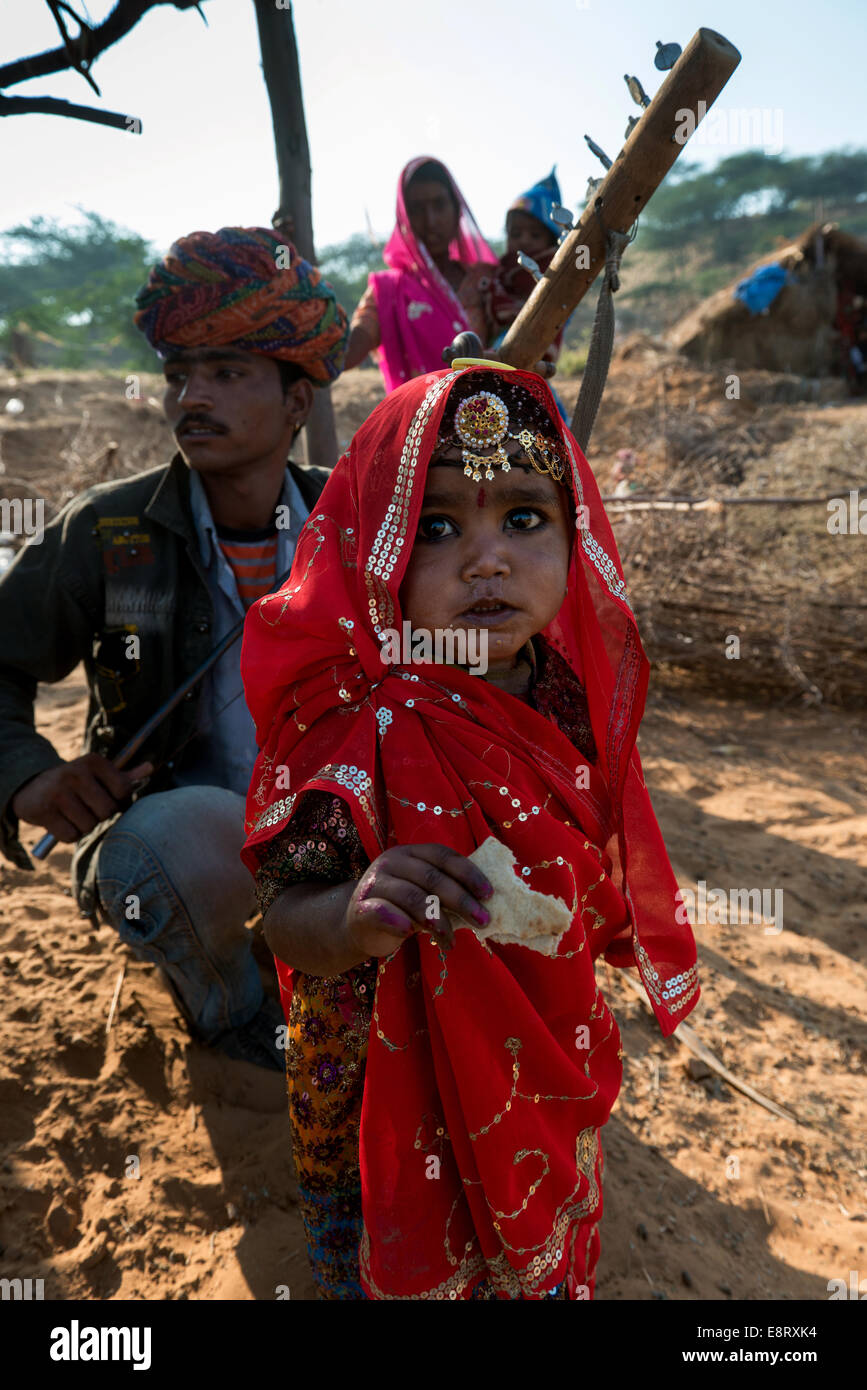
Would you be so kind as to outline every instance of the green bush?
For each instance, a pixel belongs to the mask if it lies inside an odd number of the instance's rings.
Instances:
[[[581,349],[563,348],[557,363],[557,376],[566,378],[579,376],[583,372],[586,365],[588,352],[586,348]]]

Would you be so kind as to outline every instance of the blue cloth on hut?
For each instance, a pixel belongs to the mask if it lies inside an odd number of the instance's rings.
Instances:
[[[752,315],[757,315],[769,308],[789,279],[789,273],[780,263],[772,263],[758,269],[738,284],[734,291],[734,297],[741,301]]]

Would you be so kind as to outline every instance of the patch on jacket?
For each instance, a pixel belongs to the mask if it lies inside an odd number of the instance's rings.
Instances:
[[[99,539],[103,554],[103,562],[107,575],[112,576],[132,568],[153,564],[155,559],[149,532],[140,529],[141,524],[138,516],[100,518],[97,522]]]
[[[110,628],[131,628],[140,633],[165,631],[177,608],[177,594],[169,590],[155,590],[145,586],[113,581],[109,579],[106,584],[105,597],[105,627]]]

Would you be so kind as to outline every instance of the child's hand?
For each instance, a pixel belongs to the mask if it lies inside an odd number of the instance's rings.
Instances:
[[[447,947],[454,943],[454,933],[445,915],[447,909],[485,926],[491,919],[479,900],[489,897],[493,890],[485,877],[468,858],[440,844],[394,846],[374,860],[359,881],[348,904],[345,920],[346,932],[350,942],[368,957],[386,956],[393,953],[404,938],[414,930],[425,930]]]

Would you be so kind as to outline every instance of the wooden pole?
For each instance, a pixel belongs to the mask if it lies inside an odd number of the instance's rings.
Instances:
[[[300,254],[315,265],[312,215],[310,154],[305,121],[298,54],[291,5],[278,9],[272,0],[254,0],[264,76],[271,106],[279,180],[279,207],[272,220],[275,227],[290,227],[292,239]],[[304,432],[306,462],[331,469],[337,461],[338,447],[330,389],[317,386],[311,411]]]
[[[737,66],[741,55],[725,38],[711,30],[699,28],[645,111],[573,230],[568,235],[506,335],[497,357],[513,366],[528,369],[542,357],[605,263],[606,229],[627,233],[684,147],[684,134],[697,126]],[[684,112],[691,112],[691,122],[685,121]]]

